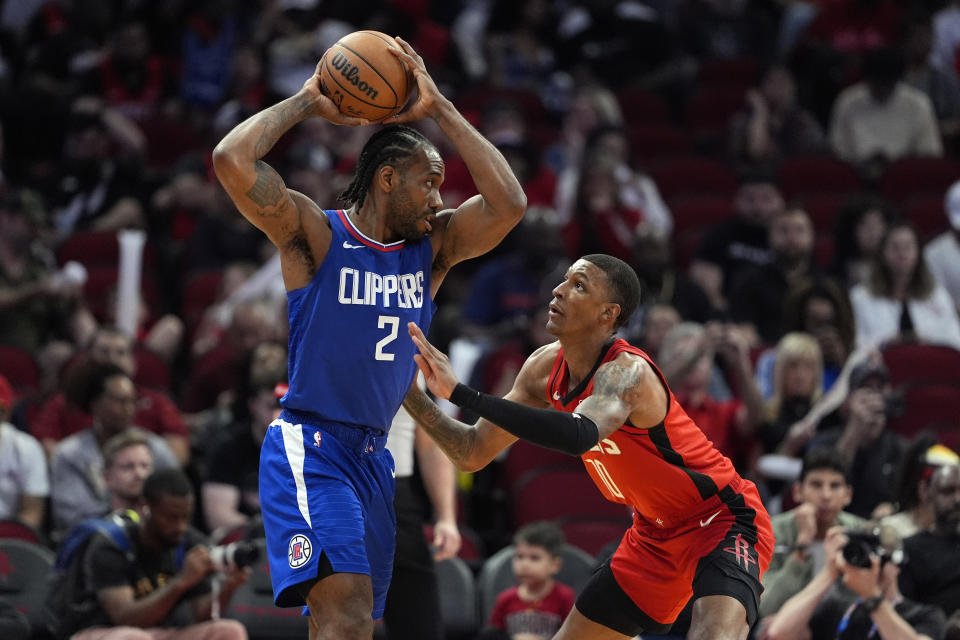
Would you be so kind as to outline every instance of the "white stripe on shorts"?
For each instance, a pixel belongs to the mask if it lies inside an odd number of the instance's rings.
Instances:
[[[273,424],[280,424],[286,456],[291,468],[296,487],[297,501],[299,509],[308,526],[312,529],[306,486],[303,471],[305,453],[303,439],[302,424],[295,425],[278,418]]]

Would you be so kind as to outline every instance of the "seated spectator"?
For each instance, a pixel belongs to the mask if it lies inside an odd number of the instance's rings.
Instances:
[[[953,183],[947,193],[945,199],[945,210],[950,228],[927,243],[923,252],[924,259],[934,278],[938,282],[946,289],[956,306],[960,309],[960,181]]]
[[[142,522],[129,521],[125,530],[133,549],[125,554],[108,535],[99,533],[92,536],[81,556],[73,560],[81,563],[78,591],[74,595],[73,609],[87,613],[68,621],[70,628],[60,629],[73,640],[120,640],[128,638],[215,638],[219,640],[246,640],[247,634],[243,626],[236,621],[212,619],[213,597],[218,597],[218,610],[226,610],[235,590],[249,578],[249,569],[230,568],[217,596],[211,593],[211,575],[217,571],[202,535],[189,527],[194,504],[193,489],[186,475],[178,469],[155,471],[144,484],[145,509]]]
[[[210,448],[207,474],[201,486],[204,516],[207,528],[215,534],[247,522],[251,516],[260,513],[258,482],[260,450],[268,427],[280,413],[279,397],[286,391],[286,369],[273,367],[260,371],[250,371],[233,406],[233,422]]]
[[[873,265],[867,283],[854,286],[850,292],[857,332],[857,347],[879,346],[891,340],[915,340],[960,348],[960,318],[949,294],[935,279],[921,256],[917,230],[907,222],[898,222],[889,227]]]
[[[771,221],[784,207],[784,200],[772,175],[766,171],[754,169],[743,173],[734,200],[735,217],[717,224],[707,233],[703,242],[694,256],[688,274],[702,288],[715,308],[723,310],[727,308],[726,297],[729,293],[731,285],[740,270],[749,266],[766,264],[770,259],[768,244],[768,228]]]
[[[749,90],[746,95],[748,106],[733,117],[730,127],[729,151],[731,156],[737,161],[774,163],[789,155],[818,153],[826,149],[826,140],[822,128],[813,115],[797,103],[796,96],[796,84],[789,69],[782,65],[774,65],[765,71],[758,87]]]
[[[570,587],[554,579],[562,564],[562,559],[559,554],[564,542],[563,534],[554,524],[547,522],[537,522],[522,527],[514,537],[514,555],[512,566],[518,585],[510,588],[498,595],[486,628],[481,634],[482,640],[528,640],[532,638],[553,637],[574,605],[575,593]]]
[[[903,82],[904,62],[900,52],[892,48],[878,48],[866,54],[862,67],[864,80],[845,89],[836,97],[830,121],[830,141],[834,151],[841,158],[860,167],[868,178],[876,178],[888,162],[910,155],[942,156],[943,150],[933,105],[925,94]]]
[[[676,309],[668,304],[656,304],[640,313],[635,314],[634,319],[625,326],[624,332],[627,336],[628,341],[637,346],[649,354],[659,354],[666,337],[672,329],[681,323],[683,319]]]
[[[921,433],[910,443],[905,452],[897,475],[897,512],[883,518],[880,524],[894,528],[903,539],[932,528],[934,524],[933,499],[930,481],[935,471],[941,466],[960,463],[960,457],[945,446],[938,444],[935,438],[929,433]]]
[[[847,200],[839,212],[835,223],[833,260],[829,268],[829,274],[834,278],[846,289],[868,281],[872,263],[879,253],[882,241],[890,224],[894,222],[897,216],[892,207],[884,200],[872,195],[857,195]]]
[[[8,422],[14,399],[13,391],[6,378],[0,375],[0,520],[10,519],[19,520],[38,531],[42,530],[47,499],[50,493],[50,487],[45,456],[39,442],[27,433],[19,430]]]
[[[914,559],[899,550],[899,538],[888,539],[877,555],[870,555],[871,567],[863,568],[847,563],[842,550],[849,540],[842,527],[834,527],[828,532],[824,546],[827,555],[823,569],[802,590],[787,601],[767,627],[767,637],[771,640],[781,640],[800,637],[825,638],[849,638],[863,640],[870,638],[909,638],[913,640],[939,640],[944,636],[945,620],[943,612],[936,607],[914,601],[901,595],[898,585],[898,575],[912,563]]]
[[[179,410],[167,394],[147,387],[137,386],[136,391],[136,403],[133,424],[164,438],[180,464],[185,464],[189,460],[190,446],[188,429]],[[31,425],[32,434],[42,442],[49,456],[59,441],[90,426],[93,419],[86,411],[68,401],[67,395],[61,392],[52,397],[41,409]],[[133,378],[136,370],[133,339],[115,327],[101,326],[92,337],[85,358],[92,363],[111,363],[121,368],[127,377]],[[68,384],[73,376],[68,374]]]
[[[51,463],[52,485],[52,512],[56,532],[63,532],[86,518],[102,516],[110,510],[110,500],[105,481],[103,447],[111,437],[135,427],[136,392],[132,381],[123,369],[113,364],[92,362],[77,372],[76,388],[70,390],[75,402],[93,418],[93,425],[68,437],[55,447]],[[141,430],[147,439],[157,468],[178,467],[177,459],[164,440],[155,434]]]
[[[843,425],[820,432],[811,442],[810,447],[833,446],[852,461],[850,480],[853,487],[853,496],[848,511],[864,518],[870,518],[878,507],[887,506],[894,501],[894,481],[905,447],[901,437],[886,427],[893,407],[888,371],[885,366],[868,359],[853,368],[849,377],[849,391],[845,406],[846,416]]]
[[[128,428],[107,440],[103,447],[103,464],[105,485],[110,497],[110,506],[108,511],[140,511],[143,503],[143,489],[144,483],[154,469],[153,453],[150,448],[150,441],[142,431]]]
[[[759,438],[765,452],[779,451],[785,455],[798,456],[807,443],[807,439],[796,439],[791,427],[802,419],[810,410],[822,393],[823,373],[823,359],[818,343],[813,337],[806,333],[792,332],[782,338],[775,349],[773,369],[773,385],[772,394],[767,404],[767,416],[759,432]]]
[[[776,613],[786,601],[801,591],[828,562],[825,545],[828,530],[837,525],[846,529],[859,528],[865,523],[861,518],[842,510],[851,502],[852,488],[848,482],[849,464],[846,458],[832,447],[809,450],[804,459],[800,478],[793,487],[793,494],[798,506],[789,511],[773,516],[772,523],[775,541],[774,555],[763,579],[764,588],[760,605],[760,616],[765,617]]]
[[[685,322],[672,329],[663,342],[657,361],[662,363],[661,370],[677,399],[711,442],[725,455],[735,460],[746,451],[763,416],[763,401],[752,379],[752,369],[745,340],[735,328],[718,326],[708,331],[698,324]],[[715,350],[721,355],[722,361],[730,370],[743,399],[716,400],[709,392],[713,371]]]
[[[934,527],[930,530],[922,531],[904,541],[904,551],[910,561],[900,576],[900,586],[905,596],[922,603],[934,605],[942,609],[948,617],[955,617],[960,607],[960,465],[950,464],[937,468],[930,481],[934,519]]]
[[[915,19],[907,25],[903,40],[903,45],[906,67],[904,82],[926,94],[932,104],[938,123],[941,135],[947,140],[955,139],[960,130],[960,90],[955,69],[941,69],[930,61],[933,38],[930,19]]]
[[[800,207],[789,207],[776,214],[770,222],[769,233],[770,263],[746,267],[735,276],[730,286],[729,301],[731,318],[755,334],[759,343],[771,345],[776,343],[783,334],[783,315],[784,302],[791,287],[803,280],[811,279],[816,269],[813,259],[814,231],[809,215]]]

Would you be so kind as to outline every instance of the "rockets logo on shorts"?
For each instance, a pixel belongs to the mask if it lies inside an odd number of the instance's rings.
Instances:
[[[288,546],[288,563],[291,568],[298,568],[304,565],[310,558],[312,554],[312,543],[306,536],[299,534],[295,534],[291,539]]]

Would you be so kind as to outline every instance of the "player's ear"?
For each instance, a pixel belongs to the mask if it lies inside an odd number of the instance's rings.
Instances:
[[[390,192],[396,185],[399,177],[393,166],[389,165],[384,165],[377,170],[375,180],[383,192]]]
[[[605,307],[603,314],[604,319],[608,319],[613,321],[617,320],[620,314],[621,310],[621,306],[616,303],[608,303]]]

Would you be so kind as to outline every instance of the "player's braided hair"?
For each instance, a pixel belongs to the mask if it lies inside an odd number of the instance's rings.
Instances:
[[[363,147],[356,166],[353,180],[345,190],[339,195],[339,199],[350,205],[356,203],[358,207],[362,206],[376,170],[383,165],[410,158],[419,148],[432,145],[420,132],[402,125],[390,125],[373,134]]]

